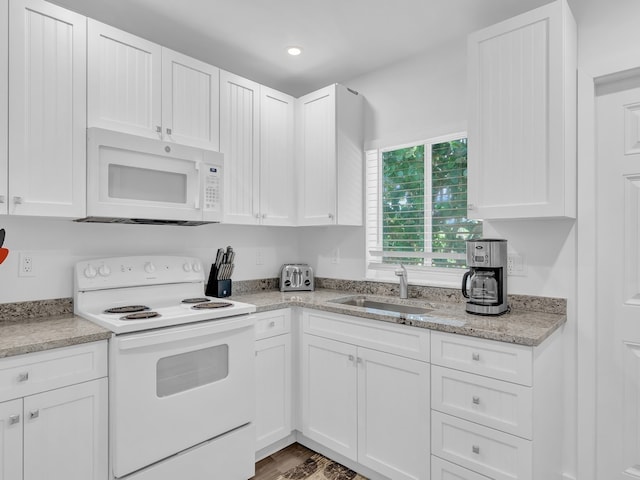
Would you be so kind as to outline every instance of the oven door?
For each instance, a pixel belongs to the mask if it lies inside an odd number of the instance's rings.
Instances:
[[[241,316],[125,335],[115,336],[110,342],[110,439],[114,477],[121,477],[214,437],[251,422],[254,416],[254,316]],[[254,445],[246,445],[252,452]]]
[[[203,161],[220,161],[223,154],[97,128],[89,128],[88,134],[87,185],[87,216],[199,221],[203,220],[203,203],[208,199],[203,197]],[[208,185],[209,189],[214,190],[219,187]]]

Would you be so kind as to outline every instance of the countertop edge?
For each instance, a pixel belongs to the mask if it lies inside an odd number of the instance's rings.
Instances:
[[[314,300],[306,299],[299,293],[289,296],[278,291],[243,294],[231,297],[232,299],[256,305],[256,313],[264,312],[293,307],[309,308],[317,310],[403,325],[490,340],[533,347],[539,346],[557,330],[567,322],[567,316],[562,314],[554,314],[535,311],[520,311],[498,317],[487,317],[468,314],[464,312],[455,311],[441,313],[439,318],[437,309],[432,317],[435,321],[409,319],[388,315],[370,313],[361,308],[333,303],[329,300]],[[505,321],[512,321],[502,326],[509,326],[512,330],[506,329],[498,330],[466,324],[461,324],[464,320],[480,324]],[[330,295],[335,294],[335,298],[352,296],[352,293],[327,290],[315,290],[324,295]],[[526,324],[527,319],[541,320],[546,324],[535,327]],[[516,333],[515,329],[519,326],[522,328],[529,327],[529,334]],[[408,299],[411,304],[419,303],[419,299]],[[434,306],[432,302],[424,301],[422,303]],[[536,333],[532,334],[531,329],[535,329]],[[397,301],[396,297],[390,299]]]

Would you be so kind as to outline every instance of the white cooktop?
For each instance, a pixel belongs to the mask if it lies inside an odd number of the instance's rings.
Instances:
[[[117,257],[78,262],[75,269],[74,308],[75,313],[118,334],[220,319],[253,313],[256,309],[254,305],[229,300],[225,298],[205,297],[204,272],[199,260],[191,257],[155,256],[137,256],[135,257]],[[148,307],[147,311],[157,312],[159,316],[152,318],[129,320],[123,318],[127,313],[104,313],[107,308],[128,306],[141,305]],[[202,298],[204,303],[225,304],[219,308],[200,310],[192,308],[195,304],[183,304],[182,299]]]

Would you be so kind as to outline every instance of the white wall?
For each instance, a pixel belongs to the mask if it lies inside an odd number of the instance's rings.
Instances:
[[[232,245],[236,253],[234,280],[242,280],[277,277],[281,264],[299,261],[295,229],[286,228],[219,225],[215,224],[192,227],[137,225],[80,224],[67,220],[0,216],[0,227],[6,230],[5,248],[10,250],[9,256],[0,267],[0,303],[44,299],[71,297],[73,292],[73,267],[76,262],[84,259],[114,256],[154,254],[169,255],[188,255],[200,258],[205,266],[206,274],[218,248]],[[35,277],[18,277],[18,260],[20,251],[29,252],[33,255]],[[262,265],[255,264],[259,252],[263,261]]]
[[[578,24],[579,50],[579,68],[594,77],[630,69],[637,68],[640,64],[640,55],[637,48],[640,43],[640,29],[637,24],[640,17],[640,3],[636,0],[568,0]]]

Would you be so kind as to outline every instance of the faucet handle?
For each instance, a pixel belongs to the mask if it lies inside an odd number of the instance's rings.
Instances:
[[[400,264],[398,269],[395,270],[395,275],[400,276],[407,276],[407,272],[406,267],[402,264]]]

